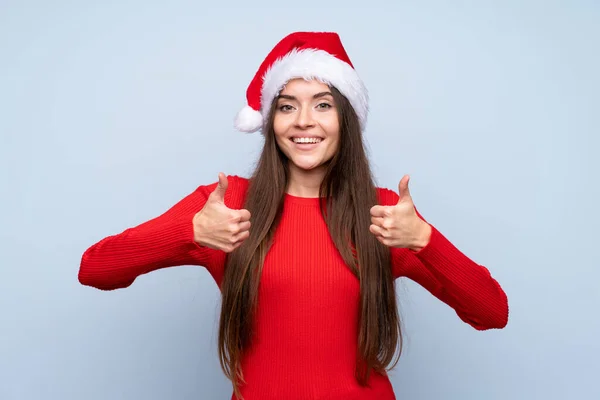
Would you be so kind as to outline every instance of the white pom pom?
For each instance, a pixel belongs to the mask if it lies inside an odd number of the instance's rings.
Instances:
[[[234,125],[237,130],[250,133],[259,130],[262,126],[263,122],[263,118],[261,113],[251,108],[250,106],[246,105],[239,111],[235,119]]]

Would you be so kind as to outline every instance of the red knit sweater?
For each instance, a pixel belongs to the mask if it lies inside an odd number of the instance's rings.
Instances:
[[[392,400],[395,396],[388,377],[372,372],[368,389],[359,385],[354,376],[358,331],[359,282],[342,260],[331,239],[318,207],[318,199],[296,197],[286,194],[282,217],[264,265],[259,291],[255,342],[241,363],[247,384],[240,388],[245,400],[371,399]],[[116,235],[107,237],[87,249],[82,257],[78,280],[83,284],[104,290],[128,287],[140,275],[162,268],[180,265],[198,265],[206,268],[221,288],[226,253],[199,246],[193,239],[192,216],[200,210],[215,187],[214,184],[201,186],[162,215]],[[433,226],[428,245],[418,252],[404,249],[391,248],[393,276],[411,278],[453,309],[462,320],[479,330],[505,327],[508,317],[507,296],[486,268],[473,262],[449,241]],[[229,187],[225,196],[225,204],[232,209],[242,209],[248,185],[247,179],[229,175]],[[395,205],[399,196],[389,189],[378,189],[380,205]]]

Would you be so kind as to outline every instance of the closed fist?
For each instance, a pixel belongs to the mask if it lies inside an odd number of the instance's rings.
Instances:
[[[227,178],[224,173],[219,173],[219,182],[215,189],[209,196],[206,203],[202,209],[194,215],[193,219],[194,239],[199,245],[223,251],[228,253],[234,250],[242,244],[244,240],[248,238],[250,234],[249,230],[251,225],[250,220],[251,215],[249,211],[244,209],[238,210],[228,208],[224,203],[224,199],[228,184]]]
[[[375,205],[370,209],[371,221],[370,231],[380,242],[389,247],[404,248],[409,248],[416,251],[422,248],[428,243],[431,233],[431,226],[418,216],[414,204],[408,185],[410,177],[406,174],[399,183],[399,199],[396,205],[388,206]]]

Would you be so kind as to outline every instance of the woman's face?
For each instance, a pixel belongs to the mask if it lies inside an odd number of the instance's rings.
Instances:
[[[274,117],[273,126],[278,146],[291,162],[293,166],[306,171],[320,167],[328,162],[338,149],[339,137],[339,122],[337,108],[328,85],[315,80],[294,79],[287,83],[276,99],[277,104]]]

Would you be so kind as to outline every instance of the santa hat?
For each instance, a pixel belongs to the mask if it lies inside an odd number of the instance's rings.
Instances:
[[[272,102],[284,85],[290,80],[296,78],[303,78],[307,80],[315,79],[335,87],[347,98],[358,116],[361,128],[365,128],[368,110],[368,93],[362,81],[356,72],[345,50],[337,33],[329,32],[295,32],[282,39],[271,51],[260,66],[246,91],[247,105],[242,108],[236,116],[234,126],[239,130],[245,132],[254,132],[262,128],[264,122],[268,117],[268,113]]]

